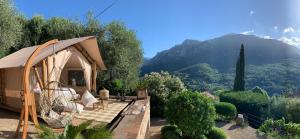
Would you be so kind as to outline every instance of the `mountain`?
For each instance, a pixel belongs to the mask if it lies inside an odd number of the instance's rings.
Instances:
[[[209,64],[213,68],[218,70],[219,72],[224,73],[233,72],[240,49],[241,44],[244,44],[245,48],[245,53],[246,65],[261,65],[278,63],[284,60],[289,59],[300,59],[300,50],[295,47],[277,40],[271,39],[265,39],[252,35],[233,34],[229,34],[220,37],[204,41],[190,40],[186,40],[182,43],[171,48],[171,49],[160,52],[154,57],[145,63],[142,68],[142,73],[148,73],[154,71],[159,71],[163,70],[171,72],[174,72],[179,70],[196,64],[205,63]]]
[[[147,63],[149,62],[151,58],[145,57],[143,59],[143,65],[149,64]]]

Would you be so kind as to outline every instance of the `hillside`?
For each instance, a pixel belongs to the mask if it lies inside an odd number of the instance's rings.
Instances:
[[[282,92],[292,91],[295,95],[299,95],[300,85],[299,87],[300,81],[300,61],[290,59],[288,60],[283,60],[282,62],[274,64],[256,65],[246,65],[246,78],[245,76],[246,83],[246,88],[251,89],[256,86],[259,86],[264,89],[268,91],[270,95],[284,93]],[[209,90],[228,89],[232,89],[234,78],[234,72],[228,73],[222,73],[217,71],[219,70],[214,69],[205,63],[201,63],[178,70],[172,73],[180,77],[184,82],[187,87],[193,90]]]
[[[300,89],[300,79],[297,77],[300,77],[300,50],[295,47],[276,40],[259,38],[259,37],[251,35],[232,34],[205,41],[186,40],[181,44],[174,47],[168,50],[163,51],[159,53],[153,58],[147,61],[142,68],[142,72],[145,73],[164,70],[181,77],[187,87],[193,90],[216,90],[224,88],[227,89],[232,89],[233,84],[235,65],[239,52],[241,43],[243,43],[245,47],[246,63],[246,88],[250,89],[256,86],[259,86],[268,91],[270,95],[290,91],[298,93]]]
[[[245,47],[246,59],[246,65],[258,65],[271,64],[278,63],[286,59],[300,59],[300,50],[295,47],[274,39],[265,39],[252,35],[231,34],[204,41],[186,40],[181,44],[177,45],[170,49],[160,52],[154,57],[146,62],[142,68],[142,73],[147,73],[153,71],[158,71],[163,70],[171,72],[190,66],[201,63],[208,63],[211,67],[216,69],[221,72],[228,72],[232,71],[235,66],[236,59],[239,53],[240,45],[243,43]]]

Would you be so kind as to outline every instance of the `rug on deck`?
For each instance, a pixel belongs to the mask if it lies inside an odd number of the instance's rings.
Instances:
[[[88,110],[84,110],[79,114],[75,115],[76,118],[80,119],[89,120],[93,120],[93,121],[109,123],[117,116],[119,112],[125,108],[128,104],[127,102],[116,102],[118,103],[114,103],[108,104],[108,108],[105,108],[105,110],[101,109]]]

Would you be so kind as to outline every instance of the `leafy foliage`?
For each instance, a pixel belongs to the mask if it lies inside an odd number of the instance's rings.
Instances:
[[[105,87],[109,89],[113,89],[113,83],[115,79],[120,79],[124,83],[124,87],[126,91],[134,89],[139,77],[139,71],[143,60],[141,42],[138,40],[134,31],[127,28],[124,23],[114,21],[105,25],[101,25],[99,21],[95,19],[92,13],[88,13],[86,17],[86,22],[82,23],[78,21],[58,17],[54,17],[49,19],[45,19],[41,16],[35,16],[30,19],[27,19],[19,15],[9,0],[0,0],[0,7],[1,11],[0,16],[0,57],[16,51],[23,48],[40,44],[53,39],[57,39],[62,40],[86,36],[96,36],[100,50],[106,66],[109,70],[100,72],[97,81],[100,85],[99,88]]]
[[[285,138],[290,139],[299,138],[300,136],[300,124],[292,123],[293,122],[286,123],[284,119],[278,120],[268,119],[260,126],[259,131],[263,132],[274,137],[279,138]]]
[[[104,31],[105,29],[104,36],[101,46],[103,46],[102,50],[105,64],[107,65],[108,69],[107,71],[101,71],[99,77],[99,82],[102,83],[102,86],[106,86],[112,83],[113,80],[117,79],[121,79],[127,89],[134,89],[138,81],[139,73],[140,68],[142,63],[143,57],[142,55],[143,51],[141,47],[141,42],[137,38],[134,31],[128,29],[123,23],[119,22],[113,22],[105,26]]]
[[[58,135],[53,132],[52,129],[49,128],[44,125],[41,125],[40,127],[43,132],[39,135],[39,138],[48,139],[100,139],[98,138],[105,139],[110,139],[112,138],[112,134],[102,125],[97,125],[91,128],[87,128],[91,125],[92,121],[86,121],[77,126],[69,125],[66,126],[64,131],[62,134],[58,134]]]
[[[236,73],[235,77],[233,90],[236,91],[244,91],[245,89],[245,61],[244,48],[243,44],[241,45],[240,54],[238,60],[236,64]]]
[[[260,93],[268,97],[269,98],[268,92],[258,86],[255,86],[251,91],[256,93]]]
[[[217,119],[219,120],[228,121],[234,120],[237,114],[237,110],[235,106],[236,105],[230,104],[232,103],[223,102],[219,102],[214,105],[216,110],[217,115]]]
[[[215,127],[214,126],[207,136],[208,138],[209,139],[227,139],[227,135],[226,134],[223,130],[223,129]]]
[[[21,18],[15,9],[14,5],[13,7],[10,0],[0,0],[0,10],[1,8],[0,17],[0,57],[3,57],[8,52],[11,47],[15,47],[15,45],[20,43],[20,41],[22,34],[22,27]]]
[[[239,92],[226,92],[221,94],[220,97],[220,101],[224,102],[228,102],[234,104],[236,107],[239,113],[248,113],[254,115],[258,117],[264,118],[268,116],[269,112],[269,99],[264,95],[260,93],[255,93],[251,91],[241,91]]]
[[[150,106],[151,112],[151,116],[154,116],[163,117],[166,103],[171,96],[181,93],[181,92],[186,90],[185,86],[179,78],[175,76],[170,75],[168,72],[164,72],[156,73],[158,72],[153,72],[145,75],[141,81],[143,84],[147,84],[147,88],[150,96],[151,96],[150,102],[151,108]]]
[[[291,98],[280,96],[276,96],[278,97],[273,97],[271,98],[270,111],[270,116],[274,119],[280,119],[284,118],[288,121],[294,122],[296,123],[300,123],[300,99],[296,98]]]
[[[205,63],[202,63],[198,64],[181,69],[174,72],[173,71],[174,74],[182,79],[189,90],[199,90],[203,91],[210,90],[216,90],[221,88],[225,88],[227,85],[229,86],[231,85],[229,80],[227,83],[229,83],[229,84],[219,84],[219,82],[224,80],[224,83],[225,83],[226,77],[224,76],[215,69],[214,69],[209,65]]]
[[[181,139],[182,133],[182,131],[175,125],[170,125],[162,127],[161,132],[161,139]]]
[[[215,115],[216,117],[215,109],[213,105],[212,100],[204,96],[197,92],[185,92],[173,97],[169,100],[167,104],[166,115],[167,120],[172,124],[174,124],[178,126],[178,128],[182,130],[184,136],[187,136],[193,138],[197,138],[202,135],[206,134],[211,130],[214,125]]]

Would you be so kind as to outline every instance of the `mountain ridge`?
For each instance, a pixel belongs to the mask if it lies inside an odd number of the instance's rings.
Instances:
[[[228,34],[222,36],[207,40],[203,41],[192,40],[188,39],[184,40],[181,44],[176,45],[170,49],[157,53],[157,55],[152,58],[145,63],[142,68],[142,73],[148,73],[154,71],[158,71],[163,70],[171,72],[181,69],[185,67],[195,65],[193,64],[206,63],[212,67],[217,69],[221,72],[231,72],[234,68],[241,44],[245,45],[246,64],[259,65],[269,64],[281,62],[282,60],[289,59],[300,59],[300,49],[290,45],[282,42],[278,40],[261,38],[257,36],[253,35],[232,34]]]

